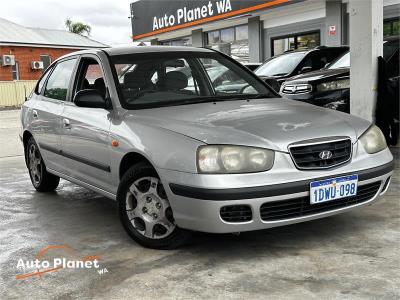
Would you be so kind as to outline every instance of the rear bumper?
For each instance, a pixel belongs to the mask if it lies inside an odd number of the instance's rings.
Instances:
[[[186,186],[181,184],[170,183],[166,189],[173,208],[175,218],[178,225],[183,228],[199,231],[215,233],[225,233],[257,230],[280,226],[316,219],[325,217],[340,213],[369,204],[378,199],[379,195],[384,193],[387,189],[388,184],[393,171],[394,162],[392,161],[381,166],[372,168],[349,172],[339,173],[331,176],[321,177],[317,177],[305,180],[286,183],[262,186],[222,189],[210,189]],[[309,185],[311,181],[322,180],[326,178],[338,177],[353,174],[359,174],[359,187],[375,183],[377,187],[373,194],[359,202],[349,204],[344,207],[335,208],[321,212],[308,214],[295,217],[284,217],[270,221],[265,221],[261,214],[261,208],[263,204],[267,203],[309,197]],[[244,222],[227,222],[222,219],[220,214],[221,208],[232,205],[244,205],[250,207],[252,216],[251,220]]]

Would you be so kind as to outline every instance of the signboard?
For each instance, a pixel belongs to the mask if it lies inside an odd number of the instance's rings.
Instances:
[[[251,0],[247,1],[239,0],[198,0],[194,1],[188,0],[141,0],[131,4],[132,20],[132,36],[134,40],[146,38],[158,34],[166,32],[198,25],[214,21],[250,13],[257,10],[267,9],[292,3],[304,1],[305,0],[281,0],[255,1]]]
[[[329,28],[328,35],[331,36],[335,36],[336,34],[336,25],[330,25]]]

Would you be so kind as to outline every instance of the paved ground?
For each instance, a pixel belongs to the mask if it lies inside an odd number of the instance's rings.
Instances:
[[[248,298],[293,299],[399,299],[400,273],[399,167],[398,149],[394,149],[397,158],[395,175],[390,189],[384,198],[374,205],[361,210],[321,220],[237,236],[198,234],[192,244],[182,249],[171,251],[158,251],[141,248],[127,237],[119,223],[115,203],[64,180],[54,194],[37,194],[30,183],[22,156],[14,156],[21,154],[21,148],[17,139],[18,127],[18,112],[0,112],[0,299],[21,298],[37,299],[56,298],[77,298],[194,299],[241,299]],[[101,267],[109,272],[100,276],[95,270],[63,270],[21,280],[15,278],[23,272],[17,269],[18,259],[34,259],[40,249],[50,245],[67,245],[77,251],[72,253],[55,250],[47,251],[47,258],[61,255],[69,257],[99,255]]]

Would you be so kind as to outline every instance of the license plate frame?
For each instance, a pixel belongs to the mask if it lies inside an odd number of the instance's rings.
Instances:
[[[310,182],[310,204],[312,205],[324,203],[350,197],[357,196],[358,174],[354,174],[352,175],[342,176],[338,177],[315,181]]]

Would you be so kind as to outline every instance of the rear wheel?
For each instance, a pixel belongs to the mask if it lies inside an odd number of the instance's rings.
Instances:
[[[130,168],[125,174],[122,179],[118,191],[118,195],[119,213],[122,224],[129,235],[137,242],[143,246],[158,249],[173,249],[183,244],[189,236],[188,232],[177,227],[173,216],[173,212],[162,184],[155,170],[149,165],[145,163],[139,163]]]
[[[60,178],[48,172],[47,171],[43,160],[38,147],[33,137],[28,140],[26,147],[26,160],[28,169],[31,181],[36,190],[40,192],[48,192],[53,191],[57,188],[59,184]]]

